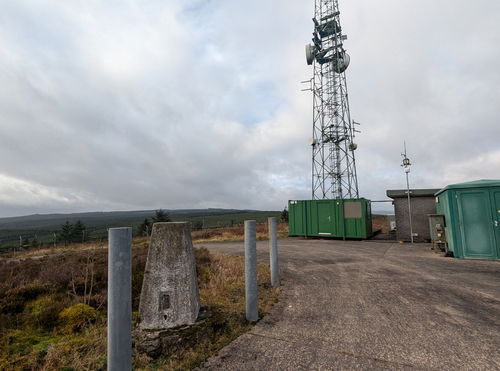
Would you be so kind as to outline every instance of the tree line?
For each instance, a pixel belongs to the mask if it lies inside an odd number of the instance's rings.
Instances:
[[[20,243],[17,246],[24,248],[37,248],[47,244],[48,245],[56,245],[56,243],[63,243],[66,245],[73,243],[82,243],[88,241],[90,238],[90,234],[84,223],[80,220],[77,220],[74,224],[67,220],[64,224],[61,225],[59,231],[52,233],[55,237],[49,240],[46,235],[42,237],[43,243],[39,240],[36,234],[31,239],[24,236],[19,236]],[[150,218],[145,218],[140,225],[136,227],[134,235],[139,236],[150,236],[152,231],[152,227],[154,223],[163,222],[171,222],[172,218],[168,212],[162,209],[155,210],[155,214]],[[194,220],[192,223],[193,230],[200,230],[205,228],[204,223],[200,220]],[[286,207],[281,213],[280,218],[280,222],[288,222],[288,211]],[[104,239],[107,237],[101,236],[100,240]],[[231,219],[231,225],[233,225],[233,221]]]
[[[65,224],[61,225],[61,229],[57,235],[57,240],[62,242],[66,245],[70,243],[78,243],[87,241],[89,237],[88,235],[86,226],[79,220],[73,224],[68,221]],[[147,218],[136,228],[137,235],[150,235],[152,226],[154,223],[161,222],[172,222],[170,215],[165,210],[161,209],[156,211],[154,216],[151,219]]]
[[[170,216],[165,210],[161,209],[156,211],[155,210],[155,214],[151,219],[151,221],[149,218],[145,218],[143,222],[138,226],[137,230],[137,234],[143,236],[147,236],[151,235],[151,231],[153,223],[164,222],[170,222],[172,221]]]
[[[68,221],[61,226],[61,230],[58,235],[58,239],[66,245],[70,243],[80,242],[84,243],[87,237],[86,234],[86,227],[79,219],[74,225]]]

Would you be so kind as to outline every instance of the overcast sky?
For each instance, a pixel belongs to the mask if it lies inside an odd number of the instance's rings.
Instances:
[[[307,142],[312,135],[312,100],[310,92],[302,92],[301,81],[311,78],[312,68],[306,64],[303,46],[311,40],[314,0],[157,0],[144,1],[50,0],[0,0],[0,217],[37,213],[170,208],[224,207],[262,209],[282,209],[289,199],[310,199],[311,149]],[[400,163],[404,139],[414,165],[411,174],[411,187],[436,188],[455,182],[500,177],[500,2],[496,0],[340,0],[342,27],[349,38],[345,45],[352,59],[347,76],[352,118],[363,124],[356,153],[361,197],[385,199],[385,191],[406,186]]]

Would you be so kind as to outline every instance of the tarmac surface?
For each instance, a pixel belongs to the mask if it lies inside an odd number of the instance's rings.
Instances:
[[[276,307],[250,331],[238,338],[205,363],[202,369],[215,370],[402,370],[410,369],[433,370],[500,370],[500,261],[448,259],[430,250],[430,244],[403,244],[374,241],[343,241],[290,239],[279,240],[283,292]],[[211,250],[238,255],[243,255],[243,243],[201,243]],[[268,261],[268,241],[258,242],[258,256],[260,261]]]

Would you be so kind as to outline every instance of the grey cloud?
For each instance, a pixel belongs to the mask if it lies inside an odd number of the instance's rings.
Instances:
[[[1,215],[38,212],[220,206],[244,208],[281,209],[288,199],[310,197],[310,176],[311,96],[299,84],[313,73],[305,63],[303,47],[309,40],[312,28],[313,1],[153,1],[145,5],[132,0],[121,2],[78,1],[59,5],[51,2],[4,2],[0,19],[0,194]],[[357,155],[359,181],[363,197],[384,199],[385,189],[405,186],[399,156],[405,138],[413,161],[412,185],[422,187],[438,187],[456,181],[498,177],[500,127],[496,121],[500,81],[498,69],[500,32],[495,22],[500,17],[500,6],[494,0],[481,2],[387,0],[379,1],[340,2],[352,66],[347,70],[352,117],[363,123]]]

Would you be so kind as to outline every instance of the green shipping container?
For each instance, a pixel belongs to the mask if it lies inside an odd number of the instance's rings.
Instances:
[[[319,200],[289,201],[289,236],[295,236],[318,237],[364,239],[372,236],[371,204],[369,200],[363,198],[359,199]]]
[[[472,182],[450,185],[436,193],[436,209],[438,213],[445,215],[445,233],[447,237],[448,249],[455,257],[462,258],[491,259],[500,259],[500,180],[481,180]]]

